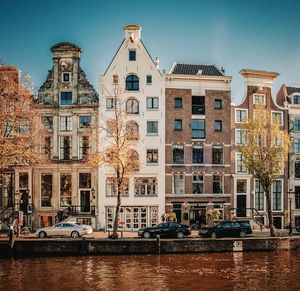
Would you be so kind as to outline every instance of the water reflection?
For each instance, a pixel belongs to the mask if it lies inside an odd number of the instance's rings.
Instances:
[[[298,253],[280,252],[278,253],[234,253],[212,254],[195,254],[150,256],[121,256],[67,257],[22,259],[0,259],[0,290],[176,290],[250,290],[267,290],[271,289],[280,290],[295,289],[299,288],[298,279],[300,272],[300,257]]]

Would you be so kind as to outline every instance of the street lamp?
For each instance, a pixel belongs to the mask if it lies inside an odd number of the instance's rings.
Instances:
[[[292,191],[292,190],[291,188],[288,192],[289,206],[289,235],[292,235],[292,201],[293,195],[296,193]]]

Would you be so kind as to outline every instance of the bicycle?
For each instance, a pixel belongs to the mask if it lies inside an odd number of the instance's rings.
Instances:
[[[20,234],[24,236],[28,236],[30,232],[29,228],[26,226],[24,227],[20,230]]]

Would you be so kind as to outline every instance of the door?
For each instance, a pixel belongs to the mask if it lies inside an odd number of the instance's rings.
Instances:
[[[282,217],[274,217],[273,215],[273,219],[274,227],[277,229],[282,229]]]
[[[246,217],[246,195],[237,195],[237,209],[236,211],[237,217]]]
[[[28,195],[28,191],[26,190],[20,190],[20,211],[23,211],[24,214],[27,214],[28,202],[29,202]]]
[[[88,190],[81,190],[80,193],[81,208],[81,212],[90,212],[90,191]]]

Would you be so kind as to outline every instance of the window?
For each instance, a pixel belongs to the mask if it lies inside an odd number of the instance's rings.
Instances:
[[[184,194],[184,175],[178,174],[180,175],[173,175],[173,194],[182,194],[180,195]]]
[[[195,115],[204,115],[205,113],[205,97],[203,96],[192,96],[192,114]]]
[[[300,139],[294,139],[294,152],[296,153],[300,153]]]
[[[147,178],[149,177],[142,177],[140,178],[135,178],[134,180],[135,192],[135,196],[156,196],[158,192],[157,190],[158,190],[157,178],[153,177]]]
[[[293,104],[300,104],[300,95],[294,95],[293,98]]]
[[[192,160],[193,164],[203,164],[204,162],[203,156],[204,158],[203,151],[203,146],[199,146],[193,145],[192,148]]]
[[[295,178],[300,178],[300,160],[296,161],[295,162]]]
[[[63,74],[62,78],[63,82],[70,82],[70,73],[63,73]]]
[[[42,119],[42,123],[45,129],[46,128],[48,130],[52,130],[53,126],[53,117],[51,116],[43,116]]]
[[[174,130],[179,131],[183,130],[182,129],[182,120],[180,119],[175,119],[174,124]]]
[[[90,146],[89,145],[89,137],[87,136],[80,136],[79,139],[79,159],[83,159],[87,157],[89,153]]]
[[[91,124],[91,116],[80,116],[79,118],[79,122],[80,128],[82,128],[89,127]]]
[[[147,75],[146,78],[146,83],[147,85],[151,85],[152,83],[152,75]]]
[[[72,92],[61,92],[60,95],[60,105],[72,105]]]
[[[139,103],[135,98],[131,98],[127,100],[126,105],[126,113],[129,114],[138,114],[139,112]]]
[[[20,121],[19,130],[17,131],[21,134],[28,135],[30,131],[29,122],[27,119],[23,118]]]
[[[176,164],[184,164],[184,145],[173,145],[173,163]]]
[[[72,131],[72,116],[61,116],[60,119],[60,131]]]
[[[236,129],[235,132],[235,144],[238,145],[245,145],[246,141],[245,130],[241,129]]]
[[[246,194],[247,192],[247,180],[239,180],[241,179],[237,180],[237,193],[240,194]]]
[[[300,186],[295,186],[295,209],[300,209]]]
[[[192,119],[192,125],[191,123],[192,129],[192,139],[205,139],[205,120],[203,119]]]
[[[116,105],[116,101],[115,98],[106,98],[106,109],[113,109],[117,106],[114,105]]]
[[[72,147],[72,141],[70,136],[61,136],[60,139],[60,159],[63,160],[69,160],[71,159]]]
[[[300,119],[299,118],[295,118],[294,121],[294,131],[296,132],[300,132]]]
[[[129,50],[129,61],[136,61],[136,51],[134,50]]]
[[[222,176],[220,175],[213,175],[213,194],[221,194],[223,193],[222,180]]]
[[[222,121],[220,120],[215,120],[214,129],[215,127],[215,132],[221,132],[222,130]]]
[[[264,192],[263,188],[261,184],[258,180],[255,180],[255,206],[256,210],[261,211],[265,210],[264,209]]]
[[[276,123],[275,122],[279,124],[281,127],[283,124],[283,116],[282,112],[274,112],[273,110],[272,115],[272,123]]]
[[[158,109],[159,105],[158,98],[156,97],[147,97],[147,109]]]
[[[69,174],[60,174],[60,207],[66,207],[71,206],[72,202],[72,176]]]
[[[281,180],[277,180],[272,183],[273,204],[273,211],[281,211],[282,209],[282,205],[281,207],[282,201],[282,181]]]
[[[50,207],[52,206],[51,202],[52,196],[52,174],[41,174],[41,207]]]
[[[154,135],[158,134],[158,121],[147,121],[147,134],[151,134]]]
[[[236,109],[235,114],[235,122],[238,123],[244,123],[246,119],[247,115],[247,109]]]
[[[110,177],[106,178],[106,196],[109,197],[116,197],[117,195],[117,179],[114,177]],[[122,187],[122,196],[124,197],[128,197],[129,195],[129,179],[127,178],[124,179],[124,184]]]
[[[193,194],[204,194],[204,182],[203,175],[193,175],[192,187],[193,189]]]
[[[212,148],[212,164],[223,164],[223,149],[222,147],[214,146]]]
[[[182,108],[182,98],[175,98],[174,100],[174,104],[175,108]]]
[[[45,155],[47,159],[51,159],[52,149],[52,140],[51,136],[48,136],[44,138],[44,144],[42,146],[41,153]]]
[[[214,109],[222,109],[222,100],[220,99],[215,99],[214,105]]]
[[[265,95],[263,94],[253,94],[253,104],[260,105],[265,105]]]
[[[247,169],[244,165],[243,160],[243,155],[240,153],[236,153],[236,172],[239,173],[247,173]]]
[[[127,121],[126,128],[126,136],[128,140],[138,140],[139,138],[139,128],[138,124],[134,121],[129,121],[128,123]]]
[[[147,163],[153,164],[157,164],[158,162],[158,149],[147,149]]]
[[[19,188],[27,189],[28,187],[28,173],[26,172],[22,172],[24,173],[19,173]]]
[[[79,188],[91,188],[91,173],[79,173]]]
[[[126,79],[126,90],[129,91],[138,91],[139,89],[139,78],[135,75],[129,75]]]

